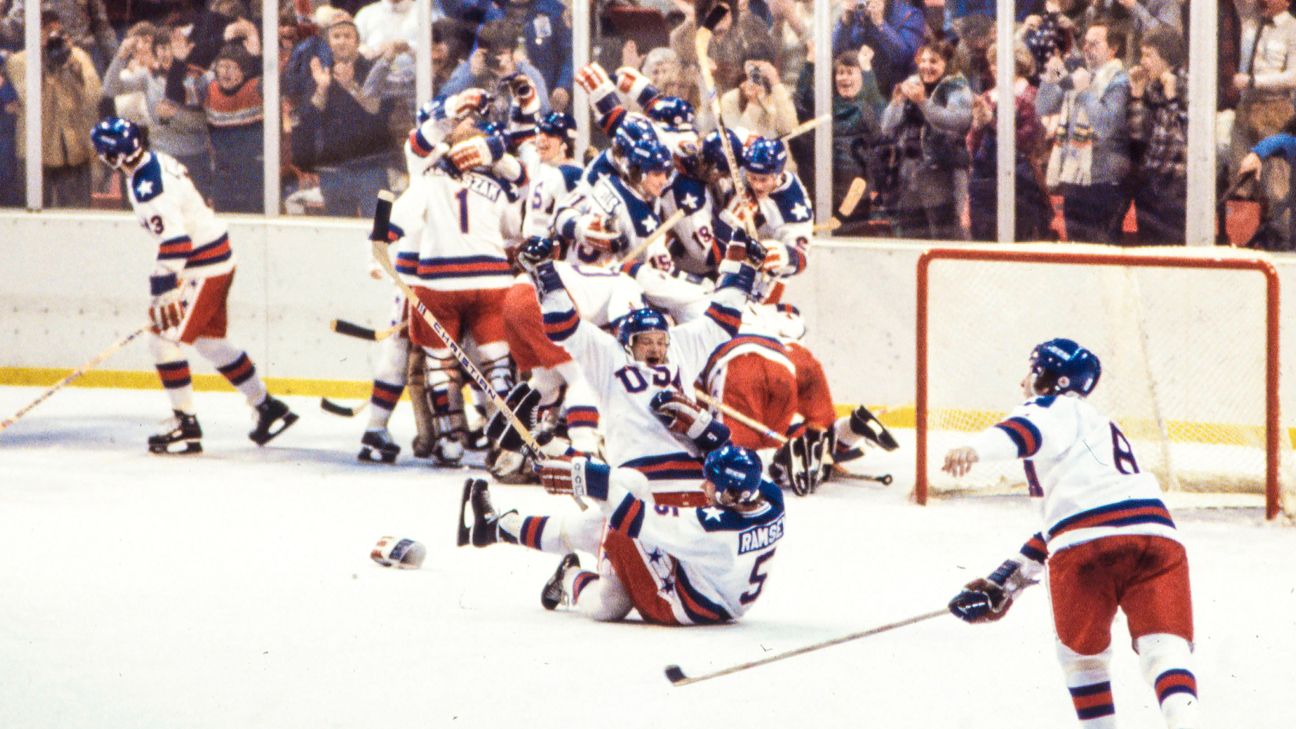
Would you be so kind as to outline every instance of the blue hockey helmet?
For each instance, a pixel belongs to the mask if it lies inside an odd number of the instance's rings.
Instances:
[[[553,111],[543,117],[537,125],[538,132],[558,137],[568,142],[575,141],[577,134],[576,121],[571,115],[561,112]]]
[[[746,448],[729,443],[711,452],[706,456],[703,468],[705,478],[714,485],[718,500],[724,505],[747,504],[755,503],[762,498],[761,489],[763,466],[758,454]]]
[[[632,310],[623,317],[618,328],[618,341],[627,349],[631,346],[636,336],[644,332],[655,331],[669,332],[669,322],[664,314],[655,309],[647,307]]]
[[[694,107],[686,100],[673,96],[656,96],[648,105],[645,112],[649,118],[669,131],[678,131],[694,129],[695,115]]]
[[[420,126],[431,118],[444,104],[444,97],[423,102],[418,108],[415,116],[416,126]]]
[[[1085,397],[1090,394],[1098,382],[1101,372],[1101,365],[1097,356],[1073,340],[1062,338],[1055,338],[1037,345],[1032,351],[1030,357],[1030,367],[1035,379],[1034,385],[1037,393],[1048,395],[1059,395],[1070,391]]]
[[[628,171],[633,176],[647,172],[668,172],[673,169],[673,157],[671,152],[661,140],[654,129],[651,121],[641,116],[628,116],[617,129],[612,144],[614,151],[624,159]]]
[[[504,128],[498,123],[481,117],[476,123],[476,127],[488,136],[502,136],[504,133]]]
[[[717,129],[707,134],[703,141],[702,148],[702,159],[705,164],[714,168],[722,174],[729,174],[729,168],[720,137],[721,130]],[[741,140],[732,129],[724,128],[723,132],[727,135],[736,162],[739,166],[743,165],[744,154]]]
[[[761,137],[754,141],[744,152],[743,159],[740,163],[743,168],[750,172],[758,174],[775,175],[780,174],[784,169],[788,156],[787,149],[785,143],[779,139]]]
[[[137,125],[129,120],[117,117],[107,117],[96,125],[90,132],[90,138],[98,156],[113,169],[119,168],[124,163],[131,163],[140,156],[144,150],[145,144],[143,133]]]

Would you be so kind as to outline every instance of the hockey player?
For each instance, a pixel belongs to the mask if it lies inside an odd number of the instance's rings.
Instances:
[[[948,604],[954,615],[973,623],[1002,619],[1016,596],[1047,570],[1059,655],[1078,720],[1090,729],[1116,726],[1108,666],[1112,655],[1111,626],[1117,610],[1123,610],[1144,676],[1154,686],[1166,725],[1172,729],[1199,727],[1196,681],[1191,669],[1193,630],[1188,561],[1155,476],[1141,471],[1129,442],[1118,426],[1086,401],[1102,374],[1096,355],[1069,339],[1053,339],[1035,346],[1022,387],[1028,400],[1014,410],[1006,420],[974,436],[967,445],[947,452],[942,470],[961,477],[978,462],[1021,458],[1032,496],[1041,496],[1045,527],[989,576],[972,581]]]
[[[769,573],[769,563],[784,532],[784,506],[781,490],[761,478],[762,464],[754,452],[726,444],[707,456],[700,480],[706,503],[695,508],[653,506],[647,480],[641,473],[580,458],[544,461],[540,475],[547,489],[559,493],[572,493],[595,502],[599,508],[560,516],[523,516],[515,511],[497,513],[484,481],[470,479],[465,485],[463,500],[472,510],[471,526],[466,524],[464,504],[460,508],[459,543],[483,547],[502,541],[565,556],[541,593],[542,607],[551,610],[563,604],[596,621],[620,621],[634,609],[648,623],[670,626],[726,623],[741,618],[760,596]],[[600,555],[596,571],[582,570],[576,551]]]
[[[530,183],[527,196],[523,233],[527,237],[548,237],[552,235],[552,226],[557,204],[576,188],[583,169],[574,162],[570,153],[576,137],[575,119],[565,113],[551,112],[536,124],[536,133],[531,143],[522,145],[519,157],[527,167]]]
[[[173,416],[163,432],[148,437],[150,453],[200,454],[202,433],[195,412],[189,366],[180,344],[193,345],[253,406],[256,423],[248,437],[261,447],[298,420],[285,403],[269,395],[246,352],[226,339],[228,294],[235,270],[235,259],[226,230],[193,185],[184,166],[167,154],[150,150],[144,132],[131,121],[109,116],[89,131],[97,155],[108,166],[123,173],[128,196],[138,221],[159,247],[150,283],[152,299],[149,312],[153,325],[149,342],[159,376],[172,404]]]
[[[599,398],[600,411],[613,416],[604,419],[604,448],[609,464],[638,469],[663,492],[694,489],[701,468],[700,455],[727,440],[727,431],[704,410],[699,416],[676,417],[679,408],[688,406],[683,383],[692,383],[712,350],[735,334],[741,321],[740,309],[754,277],[754,269],[745,262],[747,258],[763,259],[763,254],[739,244],[730,246],[719,286],[705,317],[671,328],[663,315],[652,308],[632,311],[621,321],[616,338],[581,320],[555,268],[550,248],[542,241],[533,241],[518,252],[518,263],[532,275],[541,298],[545,332],[550,340],[567,350],[584,371]],[[688,420],[683,438],[671,426],[681,427],[681,420]]]
[[[526,182],[525,170],[516,158],[505,152],[505,141],[492,127],[476,124],[472,118],[489,104],[489,95],[478,89],[469,89],[435,104],[431,117],[411,133],[410,143],[413,154],[429,160],[422,172],[423,205],[406,211],[393,210],[392,223],[398,231],[421,229],[418,262],[411,282],[417,295],[456,342],[464,331],[470,331],[479,351],[482,371],[500,397],[506,396],[513,384],[502,314],[503,299],[513,277],[506,253],[506,240],[519,238],[521,227],[521,188]],[[451,397],[461,389],[458,366],[449,349],[420,317],[411,317],[411,341],[428,353],[426,383],[437,433],[432,455],[437,464],[451,466],[461,463],[464,447],[461,409]]]

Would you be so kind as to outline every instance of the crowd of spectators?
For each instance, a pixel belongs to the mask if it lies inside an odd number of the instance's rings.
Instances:
[[[832,122],[792,141],[792,168],[813,188],[814,135],[831,134],[834,208],[856,177],[867,180],[869,193],[838,231],[919,238],[993,240],[996,233],[996,52],[1000,42],[1012,43],[1016,136],[1016,238],[1023,240],[1058,238],[1113,243],[1183,243],[1186,212],[1186,0],[1016,0],[1013,38],[997,39],[994,0],[836,0],[831,4]],[[437,93],[477,86],[499,90],[497,104],[508,104],[508,77],[524,73],[539,91],[543,109],[570,110],[572,99],[572,0],[432,0],[432,34],[421,37],[415,0],[280,0],[278,18],[264,19],[257,0],[41,0],[42,159],[46,206],[90,206],[113,181],[95,178],[85,131],[100,113],[115,112],[147,127],[153,146],[179,158],[219,211],[259,212],[263,203],[263,51],[277,51],[281,94],[283,199],[290,212],[367,216],[377,189],[402,185],[400,146],[417,108],[417,51],[428,42]],[[1234,194],[1255,200],[1264,214],[1253,243],[1277,250],[1293,246],[1291,139],[1296,138],[1296,26],[1286,0],[1220,0],[1219,190],[1254,173]],[[723,121],[768,136],[781,136],[815,115],[812,0],[732,0],[735,9],[715,31],[710,49]],[[600,0],[592,6],[592,58],[608,68],[637,66],[664,92],[694,102],[703,132],[716,124],[698,98],[696,20],[715,0]],[[0,0],[0,205],[21,205],[23,189],[24,0]],[[278,23],[279,48],[261,49],[263,23]]]

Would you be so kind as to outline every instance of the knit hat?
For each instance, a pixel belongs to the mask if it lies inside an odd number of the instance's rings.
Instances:
[[[219,52],[213,62],[213,69],[216,62],[225,59],[233,61],[238,65],[243,72],[245,77],[250,78],[256,75],[259,69],[257,59],[249,52],[241,41],[236,40],[225,44]]]

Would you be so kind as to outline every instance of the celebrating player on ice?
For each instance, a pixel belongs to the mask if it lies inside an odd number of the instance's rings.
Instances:
[[[243,394],[254,411],[256,423],[248,438],[263,446],[298,419],[283,402],[269,395],[247,353],[226,339],[228,294],[235,272],[235,259],[226,228],[216,218],[194,186],[185,167],[169,154],[150,150],[145,133],[131,121],[110,116],[91,129],[90,138],[98,156],[108,166],[123,173],[128,196],[138,220],[158,246],[155,266],[149,280],[152,298],[149,314],[153,324],[149,344],[161,381],[171,401],[173,414],[164,431],[148,437],[150,453],[200,454],[202,432],[196,416],[189,365],[180,344],[191,345]]]
[[[595,502],[599,508],[560,516],[524,516],[512,510],[499,514],[492,503],[486,481],[469,479],[465,486],[460,512],[459,543],[483,547],[502,541],[565,556],[541,593],[541,603],[547,610],[566,605],[597,621],[619,621],[636,609],[645,621],[661,625],[689,625],[722,623],[740,619],[761,595],[778,541],[784,534],[784,504],[780,489],[762,478],[762,464],[754,452],[726,444],[707,455],[700,486],[706,497],[706,505],[690,508],[654,505],[646,476],[632,469],[613,467],[583,458],[544,460],[540,478],[548,490],[558,493],[572,493]],[[577,553],[601,554],[595,571],[582,570]],[[466,505],[472,507],[471,527],[466,521]]]
[[[1029,400],[1014,410],[1006,420],[976,435],[968,445],[947,452],[942,470],[958,477],[982,460],[1023,459],[1031,495],[1043,497],[1044,528],[988,577],[972,581],[948,604],[954,615],[973,623],[999,620],[1022,589],[1036,582],[1047,565],[1058,651],[1077,716],[1084,728],[1115,727],[1115,714],[1108,666],[1112,655],[1111,624],[1118,608],[1124,612],[1144,676],[1153,685],[1167,726],[1173,729],[1197,728],[1196,680],[1191,670],[1193,629],[1187,557],[1154,475],[1140,471],[1129,441],[1114,422],[1102,415],[1086,399],[1098,382],[1101,370],[1097,356],[1069,339],[1051,339],[1034,348],[1022,387]]]

